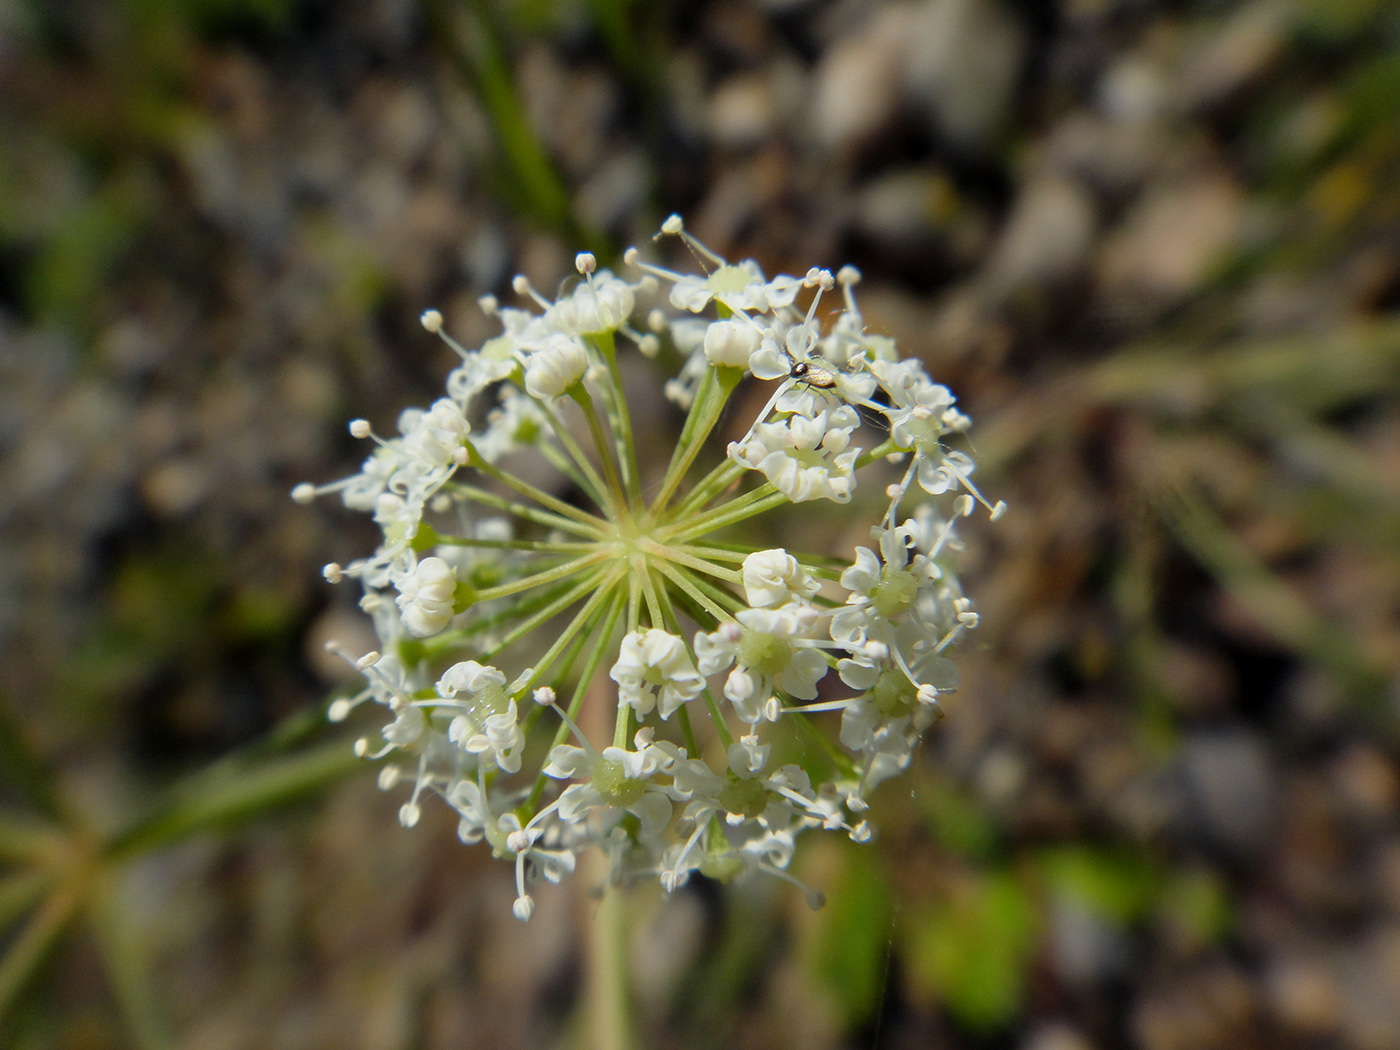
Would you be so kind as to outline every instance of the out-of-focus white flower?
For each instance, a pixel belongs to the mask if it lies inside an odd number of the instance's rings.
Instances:
[[[760,343],[760,330],[753,326],[734,320],[712,322],[705,331],[703,346],[705,355],[711,364],[730,367],[749,368],[749,359]]]

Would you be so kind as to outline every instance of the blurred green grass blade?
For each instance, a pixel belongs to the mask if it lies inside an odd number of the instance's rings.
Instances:
[[[58,818],[62,815],[62,807],[50,776],[44,764],[30,746],[18,721],[13,715],[8,695],[0,693],[0,777],[30,805],[46,816]]]
[[[1163,484],[1152,498],[1177,539],[1256,620],[1283,645],[1292,648],[1332,673],[1354,699],[1373,705],[1383,697],[1389,681],[1381,669],[1373,666],[1345,631],[1320,617],[1302,597],[1267,568],[1199,498],[1176,486]]]
[[[29,870],[14,873],[0,879],[0,932],[4,931],[22,915],[31,909],[42,897],[45,891],[53,882],[50,873],[40,870]]]
[[[64,833],[54,826],[34,820],[29,817],[0,812],[0,861],[20,862],[41,860],[51,855]]]
[[[1056,896],[1070,899],[1094,914],[1121,927],[1140,921],[1161,895],[1161,874],[1145,855],[1110,847],[1069,844],[1047,849],[1039,856],[1037,865],[1051,892]]]
[[[1037,942],[1036,912],[1025,890],[1009,871],[970,873],[954,887],[952,895],[931,901],[910,915],[901,928],[909,983],[916,989],[941,1001],[959,1022],[975,1032],[988,1033],[1009,1027],[1022,1008],[1027,970]]]
[[[0,1045],[3,1045],[4,1027],[22,993],[26,990],[75,919],[82,899],[70,888],[54,892],[8,946],[0,965]]]
[[[310,751],[253,764],[242,762],[227,763],[174,786],[158,810],[119,836],[108,849],[114,858],[129,857],[160,848],[199,833],[241,822],[320,792],[366,764],[355,756],[348,741],[339,739]]]
[[[819,928],[811,949],[810,965],[827,994],[835,1004],[847,1029],[873,1015],[880,1001],[886,975],[891,933],[891,918],[894,910],[892,886],[873,851],[851,850],[844,854],[845,865],[838,884],[833,888],[825,908],[818,915]]]
[[[119,887],[109,878],[93,895],[89,910],[96,941],[133,1043],[140,1050],[169,1050],[174,1044],[155,993],[149,962],[138,931],[123,912]]]
[[[476,93],[488,117],[506,169],[507,189],[513,189],[523,210],[538,223],[562,233],[578,234],[566,187],[529,123],[525,108],[516,91],[499,28],[488,5],[478,0],[452,4],[445,0],[423,0],[426,18],[436,39],[441,42],[457,71]]]
[[[1090,371],[1083,385],[1092,402],[1154,404],[1196,410],[1209,405],[1226,404],[1249,392],[1261,390],[1305,413],[1323,412],[1357,398],[1374,397],[1382,391],[1400,389],[1400,321],[1387,320],[1359,323],[1332,332],[1285,339],[1248,340],[1205,351],[1179,346],[1151,346],[1123,351]]]

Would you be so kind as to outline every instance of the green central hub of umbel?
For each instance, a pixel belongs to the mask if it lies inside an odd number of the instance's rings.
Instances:
[[[773,676],[787,668],[792,656],[792,647],[788,641],[772,634],[744,629],[738,649],[738,662],[753,672],[763,676]]]
[[[641,798],[645,791],[644,781],[627,778],[622,762],[603,759],[595,768],[592,779],[593,785],[610,805],[620,808],[633,804]]]

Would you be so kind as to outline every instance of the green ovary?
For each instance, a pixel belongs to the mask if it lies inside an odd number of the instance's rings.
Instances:
[[[765,811],[767,804],[767,794],[762,784],[756,780],[731,780],[719,795],[719,801],[729,813],[738,813],[749,819],[757,818]]]
[[[916,601],[918,589],[918,581],[913,574],[905,570],[899,570],[888,574],[875,588],[872,595],[874,605],[883,617],[893,619],[907,611]]]
[[[605,760],[598,764],[593,774],[592,784],[609,804],[621,808],[637,802],[645,792],[645,782],[628,778],[621,762]]]
[[[787,641],[774,635],[761,632],[745,630],[738,649],[738,661],[742,665],[758,675],[771,677],[786,669],[791,660],[792,648]]]
[[[893,670],[884,670],[868,695],[881,713],[890,717],[898,717],[908,714],[917,703],[917,693],[912,683],[900,672]]]

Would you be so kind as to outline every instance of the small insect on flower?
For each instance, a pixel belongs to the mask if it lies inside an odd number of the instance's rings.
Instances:
[[[796,359],[784,351],[789,363],[789,374],[792,379],[810,387],[821,389],[831,389],[837,386],[841,374],[837,369],[813,365],[810,361]]]

